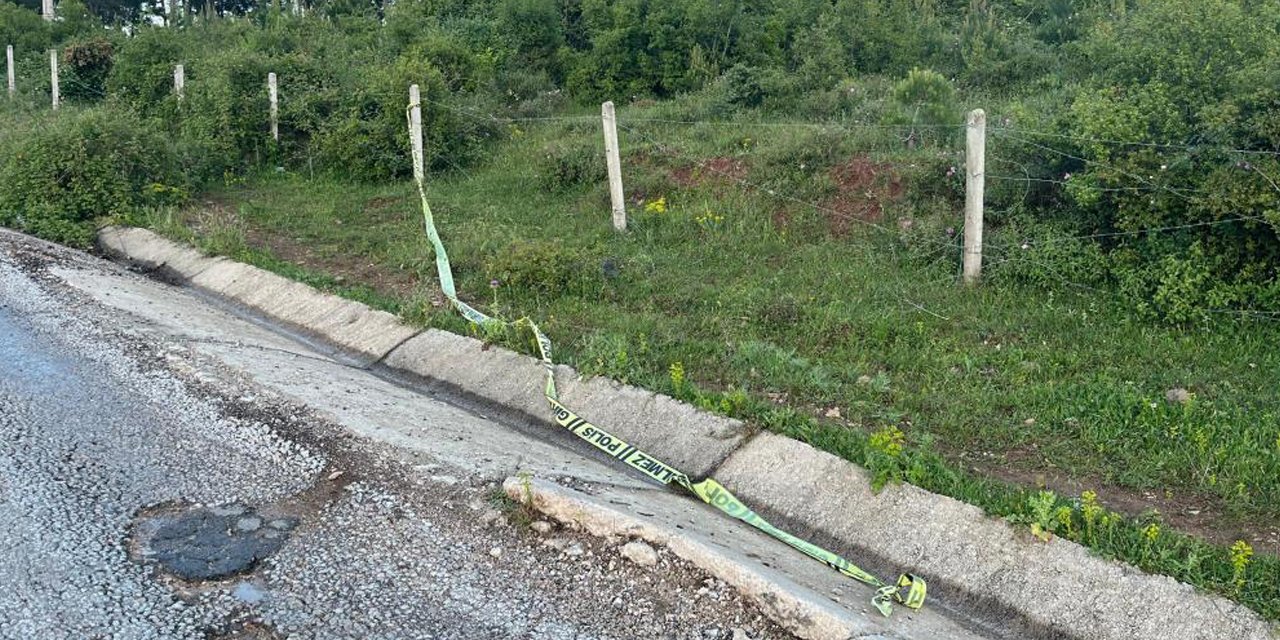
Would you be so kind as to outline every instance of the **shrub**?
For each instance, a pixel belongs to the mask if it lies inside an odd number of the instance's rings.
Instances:
[[[599,280],[591,259],[583,250],[567,247],[558,240],[517,240],[489,259],[486,264],[486,273],[490,278],[498,280],[501,286],[511,286],[536,293],[556,296],[584,292],[590,283]]]
[[[322,125],[315,138],[315,153],[326,171],[359,180],[371,181],[401,178],[410,175],[412,171],[406,115],[409,85],[418,83],[423,100],[422,107],[423,135],[428,169],[439,171],[461,168],[478,160],[483,155],[485,142],[498,137],[500,131],[494,122],[479,116],[468,116],[469,107],[458,103],[449,92],[443,74],[416,51],[400,56],[394,65],[366,74],[331,118]]]
[[[35,129],[15,144],[14,153],[0,170],[0,223],[57,241],[83,247],[91,241],[94,221],[99,217],[126,214],[138,207],[178,202],[186,198],[190,185],[179,172],[174,151],[164,136],[150,129],[125,110],[98,108],[68,113],[44,127]]]
[[[955,89],[947,79],[937,72],[926,69],[912,69],[905,79],[896,84],[893,90],[893,102],[897,109],[885,118],[891,124],[910,125],[915,140],[937,142],[951,139],[959,128],[961,121],[955,98]],[[918,125],[919,131],[914,130]]]
[[[144,116],[167,114],[163,107],[172,100],[173,66],[182,61],[181,33],[175,30],[156,28],[141,28],[119,51],[114,53],[110,71],[106,78],[105,85],[110,95]],[[200,85],[188,81],[188,88]]]
[[[43,20],[37,12],[19,6],[6,0],[0,0],[0,46],[13,45],[18,56],[33,51],[45,51],[51,42],[50,23]]]
[[[65,73],[62,84],[62,92],[67,98],[91,101],[97,101],[105,96],[106,79],[113,65],[114,53],[114,44],[101,36],[70,43],[65,46],[62,53],[62,63]]]
[[[764,97],[764,93],[760,79],[760,71],[747,65],[739,64],[732,67],[722,75],[719,81],[725,94],[725,98],[728,103],[735,106],[752,108],[760,105]]]
[[[1101,247],[1093,240],[1080,238],[1060,226],[1045,224],[1021,224],[1015,221],[995,233],[989,242],[1000,248],[1001,259],[992,262],[991,277],[998,281],[1010,281],[1053,288],[1059,288],[1064,281],[1086,286],[1098,286],[1104,284],[1108,275],[1108,260]]]
[[[581,185],[602,182],[606,176],[605,159],[599,147],[575,141],[560,141],[552,143],[545,148],[539,159],[537,173],[539,182],[544,188],[554,191],[565,191]]]

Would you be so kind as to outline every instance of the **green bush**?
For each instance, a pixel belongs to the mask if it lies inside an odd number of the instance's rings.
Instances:
[[[94,37],[66,44],[61,55],[61,63],[64,70],[62,80],[62,94],[68,98],[89,101],[97,101],[105,97],[106,79],[113,65],[114,47],[112,42],[102,37]]]
[[[42,19],[36,11],[21,7],[7,0],[0,0],[0,46],[13,45],[16,55],[22,55],[35,51],[44,52],[53,40],[49,23]]]
[[[1272,212],[1280,210],[1280,191],[1274,179],[1280,166],[1270,154],[1280,137],[1274,114],[1280,91],[1274,88],[1280,8],[1271,4],[1245,5],[1227,0],[1196,2],[1155,0],[1110,22],[1100,21],[1080,47],[1095,69],[1084,89],[1076,93],[1063,124],[1067,135],[1062,139],[1041,139],[1033,153],[1058,158],[1043,165],[1046,179],[1063,182],[1063,199],[1046,198],[1040,203],[1042,214],[1073,218],[1079,231],[1100,236],[1123,290],[1140,301],[1144,309],[1176,323],[1201,322],[1227,307],[1251,307],[1273,299],[1273,284],[1280,273],[1280,242]],[[1269,152],[1261,155],[1242,155],[1229,149]],[[1229,222],[1239,217],[1257,217],[1257,221]]]
[[[173,67],[183,59],[182,33],[174,30],[155,27],[141,29],[114,53],[110,71],[106,78],[105,86],[110,96],[144,116],[167,115],[173,112],[166,108],[172,100],[173,86]],[[200,86],[188,80],[188,87]]]
[[[1107,257],[1098,243],[1090,239],[1077,237],[1070,229],[1061,226],[1041,223],[1023,224],[1018,220],[1000,229],[987,241],[994,247],[998,247],[990,269],[991,277],[999,282],[1015,282],[1058,289],[1066,282],[1087,286],[1103,286],[1107,281],[1109,273]]]
[[[900,124],[911,128],[912,139],[918,142],[938,142],[953,139],[961,124],[961,115],[956,103],[955,90],[951,83],[939,73],[926,69],[912,69],[905,78],[893,87],[893,100],[896,110],[887,115],[886,122],[893,124]]]
[[[13,146],[13,154],[0,170],[0,224],[14,227],[52,240],[79,246],[90,244],[94,221],[101,217],[126,214],[140,207],[184,201],[191,187],[180,171],[175,151],[166,138],[126,111],[110,108],[94,108],[79,112],[65,112],[61,117],[28,133]]]
[[[579,249],[568,247],[558,240],[517,240],[486,261],[486,273],[490,278],[498,281],[499,286],[509,286],[540,294],[557,295],[584,293],[591,283],[599,280],[598,271],[590,255]]]
[[[472,107],[453,98],[442,73],[417,51],[404,54],[391,66],[369,72],[351,92],[330,119],[321,125],[315,136],[315,154],[325,171],[356,180],[373,181],[404,178],[412,172],[406,111],[409,99],[408,89],[411,84],[419,84],[422,100],[422,118],[426,161],[429,170],[446,171],[463,168],[483,157],[487,142],[499,137],[501,131],[495,122],[478,115],[469,117]]]
[[[537,169],[538,182],[545,188],[552,191],[565,191],[586,184],[597,184],[603,182],[606,176],[605,159],[599,146],[585,144],[581,141],[571,140],[553,142],[546,147],[540,157]]]

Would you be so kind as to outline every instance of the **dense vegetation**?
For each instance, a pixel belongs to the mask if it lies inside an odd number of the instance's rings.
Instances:
[[[1280,310],[1280,0],[403,0],[392,5],[341,0],[292,6],[216,1],[174,17],[172,27],[143,26],[142,13],[66,0],[55,23],[0,0],[0,38],[18,51],[19,99],[0,105],[0,223],[82,246],[103,218],[143,223],[388,308],[424,324],[467,330],[439,305],[411,194],[405,111],[409,83],[422,85],[432,187],[464,292],[499,312],[542,318],[564,357],[584,371],[627,380],[813,443],[871,468],[884,479],[904,479],[1243,601],[1271,618],[1280,617],[1280,586],[1264,577],[1276,562],[1169,533],[1158,513],[1119,519],[1086,496],[1073,500],[988,480],[991,474],[1028,485],[1159,495],[1143,505],[1192,505],[1220,517],[1214,543],[1249,536],[1280,515],[1280,438],[1274,394],[1276,330],[1262,319]],[[967,109],[988,111],[988,287],[967,292],[954,285],[963,199],[962,123]],[[608,229],[597,108],[603,98],[618,102],[632,231],[620,237]],[[280,75],[281,139],[268,135],[266,73]],[[48,113],[50,46],[61,52],[63,111]],[[171,88],[174,64],[186,65],[186,96],[179,101]],[[1188,402],[1165,401],[1166,389],[1189,387]],[[300,269],[295,255],[331,274]]]

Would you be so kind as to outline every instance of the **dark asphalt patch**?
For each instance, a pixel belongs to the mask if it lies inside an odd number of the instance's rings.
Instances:
[[[296,518],[282,517],[274,518],[261,515],[245,505],[234,504],[222,506],[195,509],[176,515],[162,516],[163,520],[150,537],[147,555],[167,572],[181,579],[191,581],[215,580],[252,571],[256,564],[279,550],[297,524]]]

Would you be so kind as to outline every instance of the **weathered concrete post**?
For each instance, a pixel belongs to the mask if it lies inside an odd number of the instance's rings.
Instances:
[[[985,129],[986,121],[985,112],[980,108],[969,113],[966,124],[966,195],[963,264],[963,279],[966,285],[976,285],[981,277],[983,245],[983,216],[985,181]]]
[[[278,142],[279,138],[278,119],[278,94],[277,75],[273,72],[268,73],[268,86],[270,106],[270,124],[272,139]]]
[[[183,64],[179,64],[175,66],[174,73],[174,89],[177,100],[182,101],[185,95],[185,69]]]
[[[16,83],[13,46],[9,44],[6,49],[7,73],[7,78],[8,96],[10,100],[15,99],[16,89]]]
[[[425,180],[425,170],[424,143],[422,127],[420,90],[418,84],[412,84],[410,88],[410,132],[413,168],[415,179],[420,183]]]
[[[55,18],[55,9],[53,0],[42,0],[42,11],[41,11],[43,18],[47,21],[53,21]]]
[[[614,105],[610,100],[602,104],[602,114],[609,185],[612,207],[612,215],[613,225],[617,231],[625,231],[627,225],[625,205],[625,198],[623,189],[615,110]]]
[[[50,57],[51,85],[52,108],[56,111],[59,107],[60,103],[59,73],[58,66],[58,57],[56,48],[49,51]]]

